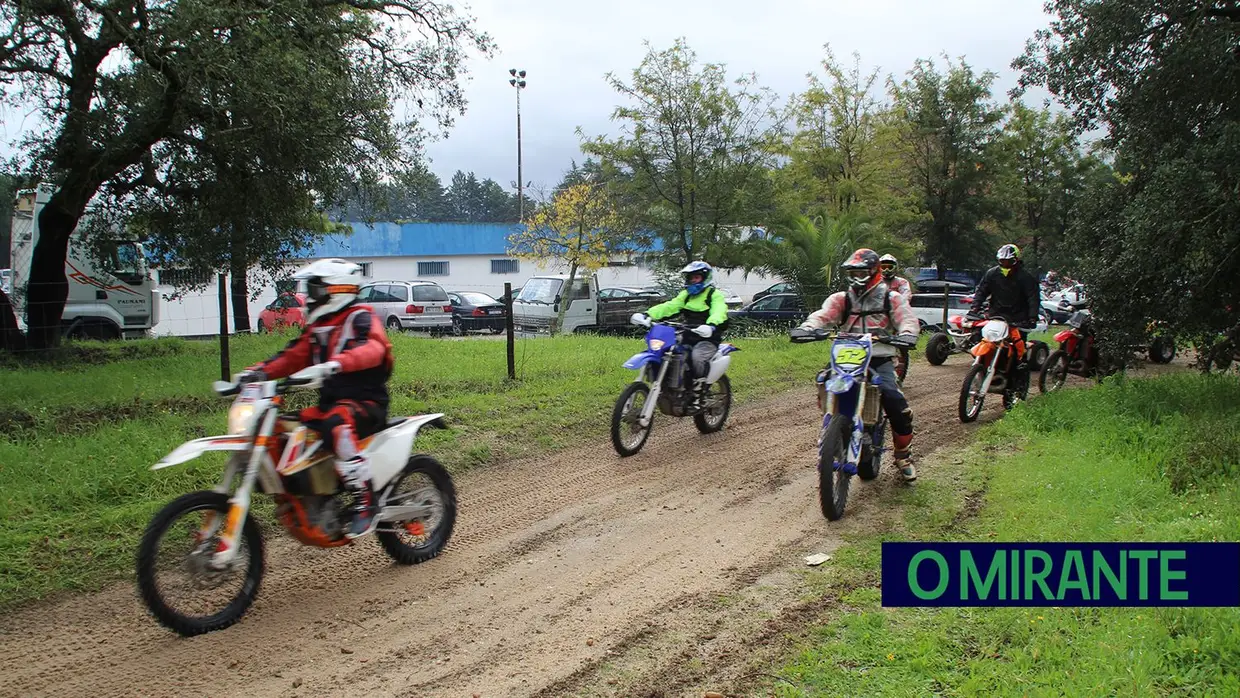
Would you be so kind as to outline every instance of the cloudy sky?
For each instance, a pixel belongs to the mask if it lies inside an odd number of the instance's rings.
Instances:
[[[515,90],[507,83],[509,67],[528,71],[528,88],[522,92],[524,178],[538,187],[553,186],[574,158],[580,159],[577,127],[592,135],[612,132],[610,117],[619,97],[607,86],[604,76],[612,70],[626,79],[645,54],[645,40],[661,50],[683,36],[702,62],[725,63],[731,75],[756,71],[760,81],[783,97],[804,89],[807,72],[817,69],[827,42],[841,60],[858,51],[866,68],[879,67],[882,76],[905,73],[918,57],[963,56],[974,68],[999,73],[995,96],[1003,98],[1016,79],[1010,63],[1034,32],[1049,23],[1040,0],[627,0],[619,3],[583,0],[467,0],[480,28],[494,38],[500,49],[490,61],[474,57],[469,61],[468,112],[457,120],[447,139],[427,145],[432,168],[446,184],[455,170],[471,171],[507,186],[516,181]],[[11,143],[27,129],[40,127],[29,109],[0,106],[0,155],[12,155]],[[1046,94],[1039,91],[1025,99],[1039,102]]]
[[[683,36],[702,62],[724,62],[732,75],[755,71],[761,82],[783,96],[803,90],[806,73],[817,68],[827,42],[840,59],[859,51],[864,66],[902,75],[918,57],[962,56],[977,69],[999,73],[995,96],[1004,97],[1017,78],[1009,65],[1035,31],[1049,24],[1040,0],[717,0],[629,0],[619,3],[573,0],[470,0],[469,6],[480,27],[494,38],[500,49],[492,60],[472,59],[467,113],[458,119],[448,138],[427,146],[432,168],[446,182],[457,168],[493,178],[506,186],[516,180],[515,91],[507,82],[509,67],[528,71],[528,87],[521,94],[524,175],[536,185],[554,185],[574,157],[580,159],[576,127],[591,135],[611,132],[610,116],[619,99],[606,84],[604,75],[611,70],[626,78],[645,55],[644,40],[664,49]],[[1042,100],[1046,93],[1030,94],[1026,101]]]

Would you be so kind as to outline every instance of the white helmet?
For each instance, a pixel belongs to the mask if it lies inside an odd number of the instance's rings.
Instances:
[[[308,309],[307,322],[312,323],[325,316],[337,312],[356,300],[363,276],[361,266],[343,259],[334,258],[318,260],[298,270],[293,276],[296,281],[304,283]]]

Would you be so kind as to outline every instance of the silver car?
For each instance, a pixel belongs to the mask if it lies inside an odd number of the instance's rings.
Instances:
[[[451,330],[453,309],[446,291],[436,283],[425,281],[376,281],[363,286],[359,291],[358,301],[373,307],[389,331],[420,330],[436,333]]]

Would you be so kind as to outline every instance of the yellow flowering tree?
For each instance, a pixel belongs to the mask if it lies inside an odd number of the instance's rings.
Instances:
[[[542,261],[553,259],[568,266],[568,280],[562,292],[564,299],[560,304],[555,325],[556,331],[563,326],[564,317],[571,299],[571,293],[579,273],[590,274],[608,264],[620,223],[618,214],[604,187],[589,183],[579,183],[562,188],[551,201],[539,207],[519,231],[509,237],[510,254],[523,259]]]

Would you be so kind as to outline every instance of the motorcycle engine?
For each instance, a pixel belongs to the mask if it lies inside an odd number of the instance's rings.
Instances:
[[[302,496],[301,501],[310,524],[320,529],[330,537],[336,537],[342,534],[342,528],[341,503],[336,496]]]

